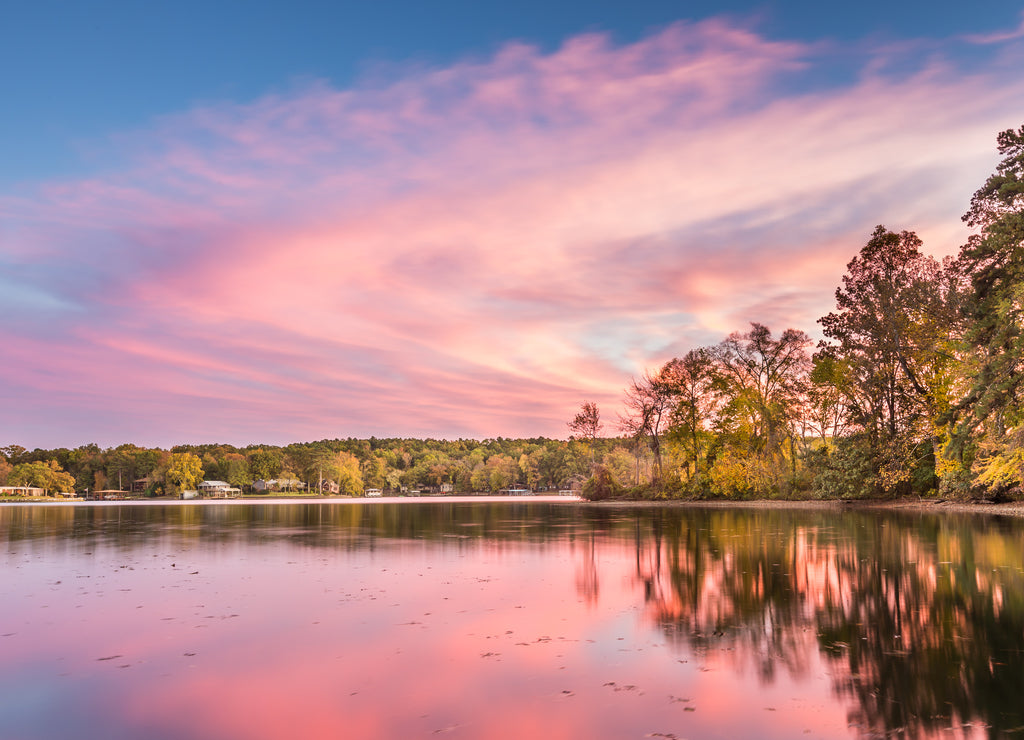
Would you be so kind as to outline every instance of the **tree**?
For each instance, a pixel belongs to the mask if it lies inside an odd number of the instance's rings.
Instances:
[[[602,425],[600,419],[600,412],[597,404],[589,401],[584,401],[581,406],[581,410],[568,425],[571,437],[586,440],[591,452],[591,466],[593,467],[595,460],[595,447],[596,441],[602,430]]]
[[[359,459],[354,455],[344,451],[339,451],[336,456],[332,470],[333,480],[339,485],[339,493],[351,496],[363,494],[363,479]]]
[[[776,338],[766,326],[752,321],[750,331],[744,333],[734,332],[714,349],[722,400],[716,420],[722,451],[716,458],[716,470],[711,471],[713,479],[726,482],[730,491],[751,491],[760,495],[775,493],[794,484],[797,474],[797,459],[795,443],[811,363],[807,350],[812,341],[804,332],[789,328]]]
[[[384,457],[378,454],[373,454],[361,463],[362,478],[366,486],[372,488],[379,488],[383,489],[388,487],[387,474],[388,470]]]
[[[23,447],[16,444],[11,444],[0,448],[0,454],[7,459],[7,461],[13,464],[20,462],[22,457],[28,451]]]
[[[222,460],[221,468],[225,480],[229,485],[242,489],[246,486],[252,486],[253,480],[246,457],[239,453],[227,453]]]
[[[201,459],[195,454],[191,452],[180,452],[171,454],[164,480],[169,483],[177,490],[195,490],[203,477],[203,469]]]
[[[934,471],[934,456],[941,444],[938,418],[945,401],[943,388],[952,358],[948,337],[955,322],[952,311],[954,290],[944,270],[934,259],[921,253],[922,241],[911,231],[894,233],[879,225],[861,252],[848,263],[842,286],[836,290],[837,310],[820,319],[824,335],[834,343],[821,345],[817,357],[820,380],[827,367],[836,388],[842,393],[848,422],[865,433],[874,467],[875,478],[881,491],[908,493],[914,469],[925,461]]]
[[[717,404],[715,389],[717,376],[714,356],[705,348],[691,350],[682,358],[673,360],[664,367],[662,374],[674,390],[675,400],[671,418],[671,437],[683,447],[686,461],[685,475],[688,481],[699,479],[702,472],[702,458],[706,457],[711,437],[710,426]]]
[[[246,454],[251,478],[255,480],[270,480],[278,477],[281,471],[281,457],[278,450],[268,450],[261,447],[254,449],[250,449]]]
[[[532,490],[538,488],[540,481],[539,463],[540,455],[540,448],[530,453],[521,453],[518,464],[521,475],[526,484],[527,488]]]
[[[1002,158],[995,171],[974,195],[963,221],[977,231],[962,248],[956,265],[968,285],[963,312],[967,322],[964,334],[964,347],[973,349],[974,363],[964,375],[974,379],[952,414],[957,423],[955,449],[964,466],[971,465],[974,449],[982,451],[975,469],[984,473],[986,458],[999,457],[1001,449],[1016,450],[1014,430],[1024,421],[1024,241],[1024,129],[1023,125],[1019,130],[1010,129],[997,134],[997,149]],[[999,465],[1004,471],[998,478],[1002,483],[1020,483],[1024,478],[1024,471],[1018,466],[1017,473],[1007,475],[1013,466]]]
[[[489,488],[493,493],[509,487],[516,483],[520,472],[518,464],[512,457],[506,454],[498,454],[490,457],[486,464]]]
[[[75,489],[75,479],[61,468],[55,459],[44,462],[40,461],[22,463],[14,465],[7,477],[9,485],[18,486],[28,486],[42,488],[45,494],[60,492],[69,492]]]
[[[653,375],[647,370],[640,379],[633,379],[625,394],[626,413],[619,417],[619,428],[633,437],[637,450],[637,461],[639,466],[639,448],[642,441],[646,442],[654,456],[655,467],[654,474],[655,480],[660,482],[662,478],[662,436],[669,424],[677,395],[668,369],[669,363]]]

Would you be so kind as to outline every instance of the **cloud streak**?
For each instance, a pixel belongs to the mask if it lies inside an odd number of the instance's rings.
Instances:
[[[341,91],[322,83],[241,105],[214,105],[161,119],[148,130],[117,138],[116,166],[87,180],[45,183],[25,195],[0,196],[0,258],[5,432],[21,444],[218,441],[240,444],[342,436],[562,436],[574,406],[585,396],[613,406],[630,375],[754,321],[809,330],[829,306],[845,265],[877,223],[918,230],[932,252],[951,253],[965,236],[957,218],[994,162],[994,133],[1018,124],[1024,83],[1014,71],[1023,53],[1012,35],[993,48],[990,63],[964,71],[955,63],[957,45],[909,65],[874,48],[855,50],[768,39],[736,23],[713,20],[672,26],[626,46],[594,33],[573,38],[551,54],[512,42],[490,57],[432,69],[416,69]],[[821,84],[822,70],[851,63],[843,83]]]

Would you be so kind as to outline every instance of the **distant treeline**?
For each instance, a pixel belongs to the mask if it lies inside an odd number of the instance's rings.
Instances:
[[[633,496],[745,497],[804,496],[851,498],[878,496],[937,495],[963,498],[1001,498],[1019,493],[1024,473],[1024,129],[998,134],[999,166],[973,198],[963,221],[975,231],[956,257],[939,262],[921,252],[922,242],[912,231],[895,233],[879,225],[859,254],[851,260],[836,292],[836,310],[818,320],[826,339],[815,346],[805,332],[789,328],[779,336],[755,322],[748,331],[733,333],[716,346],[696,349],[631,382],[617,426],[645,449],[652,463],[645,477],[640,469],[628,485],[615,458],[595,458],[594,474],[585,490],[593,498],[615,495],[631,484]],[[571,426],[583,439],[600,437],[600,411],[586,402]]]
[[[126,444],[105,450],[92,443],[72,449],[27,450],[14,444],[0,448],[0,485],[34,485],[50,491],[120,490],[152,495],[174,494],[194,487],[202,480],[221,480],[248,492],[256,481],[271,481],[270,490],[302,490],[361,495],[367,487],[397,492],[404,490],[471,492],[493,492],[518,486],[535,490],[579,487],[591,470],[591,447],[583,442],[547,439],[435,440],[370,438],[321,441],[280,446],[254,445],[243,448],[217,444],[176,446],[168,450]],[[603,452],[615,448],[616,440],[602,440],[598,446]]]

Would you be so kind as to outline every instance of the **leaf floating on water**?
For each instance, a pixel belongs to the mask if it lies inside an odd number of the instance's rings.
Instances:
[[[97,661],[106,661],[113,660],[124,656],[118,654],[116,655],[114,655],[98,658]]]
[[[457,723],[444,728],[435,729],[432,734],[438,734],[445,733],[453,731],[459,727]]]

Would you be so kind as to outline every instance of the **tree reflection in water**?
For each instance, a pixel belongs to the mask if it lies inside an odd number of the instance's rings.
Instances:
[[[643,590],[647,612],[671,640],[681,641],[698,656],[716,650],[742,667],[752,664],[763,682],[771,682],[780,668],[799,678],[808,670],[812,650],[821,651],[831,668],[834,691],[851,702],[850,723],[865,735],[925,737],[954,730],[994,737],[1024,730],[1024,577],[1019,522],[998,519],[863,512],[780,510],[663,509],[638,511],[635,522],[636,580]]]

